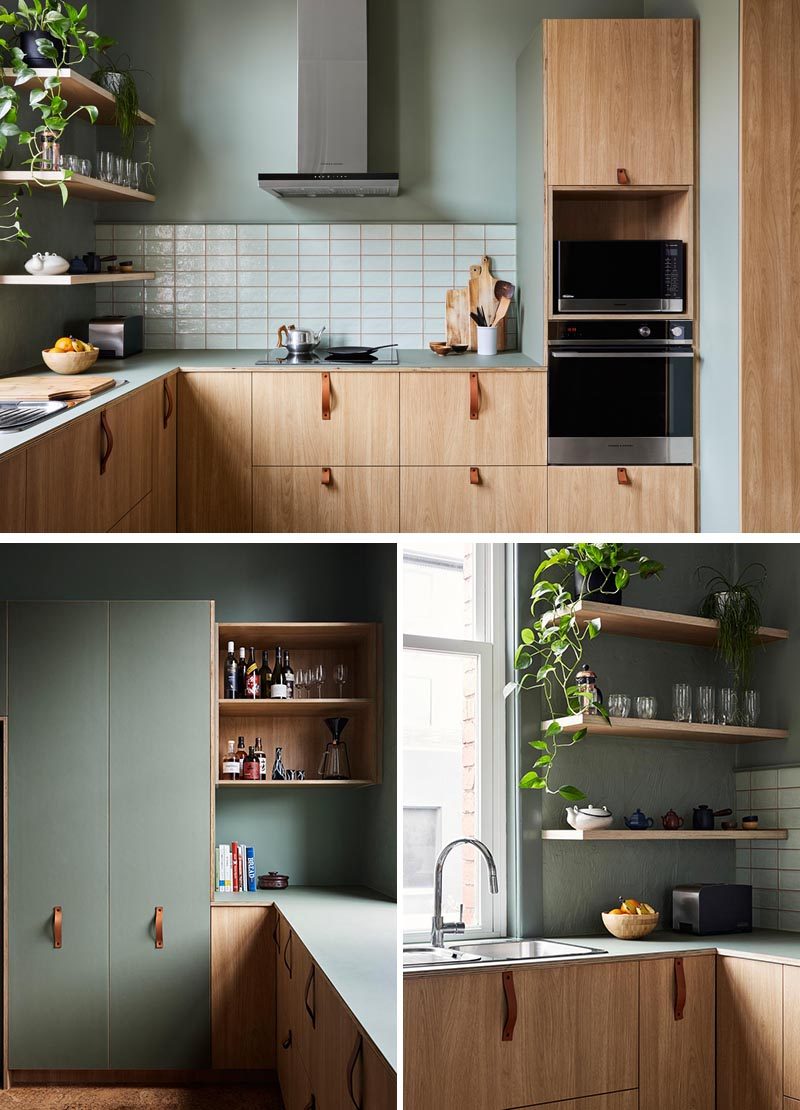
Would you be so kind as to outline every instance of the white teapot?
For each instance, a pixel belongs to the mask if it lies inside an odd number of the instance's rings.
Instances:
[[[582,807],[576,806],[566,807],[566,819],[570,826],[577,830],[583,830],[605,828],[611,826],[613,819],[613,814],[604,806],[585,805]]]
[[[35,253],[25,264],[25,268],[29,274],[34,275],[40,274],[47,275],[60,275],[65,273],[69,270],[70,262],[53,252]]]

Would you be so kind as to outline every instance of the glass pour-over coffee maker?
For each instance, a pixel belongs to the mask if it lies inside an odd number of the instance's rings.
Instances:
[[[345,780],[351,778],[349,759],[346,743],[341,740],[341,735],[350,719],[342,717],[325,718],[325,723],[331,734],[332,740],[328,742],[320,763],[318,773],[320,778],[330,780]]]

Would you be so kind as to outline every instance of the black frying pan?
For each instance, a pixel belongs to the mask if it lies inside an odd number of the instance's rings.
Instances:
[[[395,347],[398,345],[394,343],[374,347],[354,346],[350,346],[332,347],[328,349],[326,357],[343,358],[365,358],[372,355],[379,350],[391,347]]]

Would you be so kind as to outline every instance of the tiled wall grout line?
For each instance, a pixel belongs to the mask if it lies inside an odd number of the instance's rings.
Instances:
[[[790,766],[783,768],[769,768],[735,772],[737,821],[748,814],[757,814],[762,827],[787,828],[788,840],[779,842],[761,841],[736,850],[737,881],[751,883],[753,888],[755,926],[792,931],[800,930],[800,767]]]

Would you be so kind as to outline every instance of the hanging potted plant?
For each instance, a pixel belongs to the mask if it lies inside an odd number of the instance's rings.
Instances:
[[[138,87],[134,74],[139,71],[133,69],[129,55],[123,55],[113,61],[105,53],[98,61],[97,67],[91,76],[91,80],[115,96],[115,122],[122,138],[122,153],[127,158],[132,157],[136,140],[136,129],[139,122],[140,102]]]
[[[529,743],[538,754],[534,767],[519,780],[521,788],[542,790],[549,794],[557,794],[569,801],[581,801],[587,796],[575,785],[551,786],[551,776],[560,751],[581,741],[587,735],[588,728],[580,728],[565,738],[559,717],[578,715],[585,709],[585,690],[578,685],[577,676],[583,662],[585,644],[601,633],[601,618],[579,620],[579,603],[589,595],[607,600],[612,589],[621,596],[633,577],[647,578],[660,575],[663,565],[634,549],[615,544],[577,544],[550,550],[535,572],[531,597],[531,624],[521,630],[514,666],[523,676],[505,686],[505,695],[530,689],[541,690],[551,720],[541,738]],[[609,717],[604,707],[595,702],[593,710],[608,721]],[[601,580],[592,590],[592,574],[600,572]],[[553,580],[552,571],[561,569],[560,580]]]
[[[704,566],[698,568],[698,576],[706,575],[705,593],[698,607],[698,615],[717,621],[719,626],[716,644],[717,656],[730,667],[737,704],[737,718],[741,713],[744,692],[749,686],[755,642],[754,638],[762,622],[759,598],[766,576],[766,567],[760,563],[752,563],[747,565],[733,582],[716,568]]]

